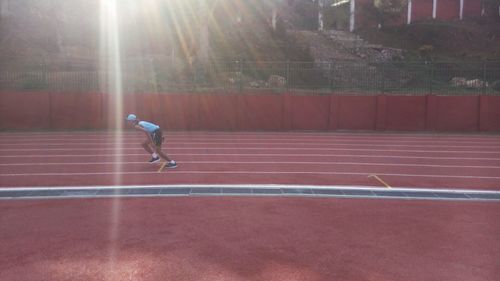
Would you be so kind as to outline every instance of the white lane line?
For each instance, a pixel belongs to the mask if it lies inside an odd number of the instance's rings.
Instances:
[[[432,164],[394,163],[380,163],[358,162],[337,162],[323,161],[315,162],[299,161],[301,162],[293,161],[181,161],[177,161],[186,164],[244,164],[273,165],[277,164],[286,165],[297,165],[298,163],[301,165],[357,165],[380,166],[394,166],[398,167],[402,166],[409,167],[421,167],[444,168],[460,168],[483,169],[500,169],[500,166],[488,166],[466,165],[442,165]],[[0,166],[54,166],[77,165],[133,165],[137,164],[143,165],[148,163],[142,161],[130,161],[126,162],[54,162],[34,163],[30,162],[26,163],[11,163],[13,164],[0,163]]]
[[[174,142],[227,142],[239,143],[244,142],[264,142],[262,141],[282,143],[283,142],[295,142],[300,141],[304,142],[319,143],[337,142],[342,141],[351,143],[356,142],[361,143],[375,143],[379,142],[388,143],[399,143],[403,144],[408,143],[417,143],[444,144],[455,143],[467,145],[493,145],[498,144],[500,138],[481,141],[475,141],[467,139],[420,139],[408,140],[394,139],[370,138],[340,138],[334,137],[326,139],[320,139],[296,137],[292,138],[283,138],[279,139],[273,138],[262,138],[264,137],[243,139],[237,138],[177,138],[166,135],[166,140]],[[28,139],[24,138],[17,140],[5,141],[0,137],[0,145],[21,144],[36,144],[49,142],[78,143],[84,142],[88,145],[88,142],[103,143],[114,143],[116,138],[96,139]],[[121,137],[118,139],[125,141],[140,141],[144,139],[143,137],[137,137]]]
[[[135,153],[131,154],[70,154],[62,155],[64,154],[58,155],[29,155],[25,154],[15,155],[0,155],[0,158],[45,158],[66,157],[115,157],[136,156],[140,156],[147,157],[147,154],[143,153]],[[199,155],[207,155],[205,154],[196,154]],[[174,154],[168,154],[171,155],[176,155]],[[179,155],[183,155],[181,154],[176,154]],[[251,154],[247,154],[245,155],[249,155]]]
[[[164,185],[102,185],[80,186],[66,186],[50,187],[46,186],[36,187],[0,187],[0,191],[31,191],[54,190],[91,190],[100,189],[104,190],[109,189],[137,189],[160,188],[174,189],[181,188],[242,188],[265,189],[275,188],[276,189],[311,189],[346,190],[358,190],[381,191],[387,191],[387,188],[375,186],[347,185],[309,185],[291,184],[287,185],[283,184],[166,184]],[[390,190],[393,192],[429,192],[464,193],[496,194],[500,194],[500,191],[461,189],[437,188],[401,187],[394,187]]]
[[[305,131],[287,132],[283,131],[279,132],[273,131],[261,131],[257,132],[253,131],[202,131],[204,130],[197,131],[173,130],[163,129],[172,135],[181,136],[208,136],[212,135],[233,136],[250,136],[257,135],[274,136],[293,135],[316,136],[373,136],[398,137],[468,137],[483,138],[494,137],[496,134],[466,133],[440,132],[436,133],[432,132],[379,132],[375,131],[371,132],[346,132],[335,131],[309,132]],[[110,136],[118,133],[125,135],[137,133],[130,128],[120,132],[111,129],[109,130],[80,131],[60,132],[55,131],[49,132],[45,131],[33,132],[2,132],[1,134],[12,137],[29,135],[38,136],[70,136],[74,135],[95,136]]]
[[[378,155],[369,155],[361,154],[357,155],[343,154],[291,154],[259,153],[205,153],[167,153],[172,156],[220,156],[229,157],[233,156],[242,157],[339,157],[362,158],[382,158],[405,159],[418,159],[441,160],[469,160],[492,161],[500,161],[500,158],[465,157],[442,157],[412,156]],[[110,153],[112,154],[67,154],[45,155],[30,155],[26,154],[12,155],[0,155],[0,158],[55,158],[59,157],[63,158],[72,157],[116,157],[139,156],[145,156],[145,153],[119,154]]]
[[[393,144],[385,142],[385,144],[373,144],[373,142],[364,144],[358,144],[350,142],[348,143],[328,142],[322,143],[314,142],[292,142],[288,143],[280,142],[191,142],[193,141],[185,142],[173,142],[167,141],[163,144],[167,146],[192,145],[245,145],[254,146],[258,145],[267,146],[272,145],[281,146],[288,145],[305,146],[322,147],[343,146],[356,147],[354,146],[371,147],[400,147],[423,148],[465,148],[496,149],[500,149],[500,145],[484,145],[480,146],[476,145],[455,145],[451,144],[439,145],[428,144],[421,145]],[[11,149],[21,149],[28,150],[31,148],[18,148],[16,147],[37,147],[40,149],[47,149],[39,147],[52,146],[69,146],[73,149],[87,149],[100,148],[103,146],[109,146],[109,148],[114,148],[114,142],[109,142],[107,143],[96,143],[92,144],[86,143],[46,143],[42,144],[38,143],[30,144],[11,144],[10,147],[15,146],[16,148],[10,148]],[[138,142],[122,142],[121,145],[127,145],[131,147],[137,147]],[[84,148],[74,147],[79,145],[84,146]]]
[[[281,138],[267,138],[263,137],[247,138],[232,138],[206,137],[204,138],[182,137],[171,136],[166,134],[166,141],[183,142],[225,142],[260,142],[264,141],[271,142],[303,142],[326,143],[334,141],[338,142],[342,141],[350,143],[355,142],[366,143],[381,142],[385,143],[389,142],[406,143],[451,143],[449,142],[458,143],[483,144],[498,144],[500,137],[497,139],[491,139],[483,141],[476,141],[465,138],[459,139],[420,139],[408,140],[393,138],[389,139],[377,138],[342,138],[336,137],[317,139],[312,139],[308,137],[300,136]],[[14,140],[9,140],[1,139],[1,132],[0,134],[0,144],[28,144],[30,143],[37,144],[42,141],[51,143],[55,142],[66,143],[80,143],[84,142],[86,145],[89,141],[97,143],[114,143],[117,137],[101,138],[53,138],[35,139],[27,137]],[[142,135],[135,135],[133,136],[120,136],[117,138],[121,140],[138,141],[145,139]]]
[[[410,142],[417,142],[421,141],[428,142],[434,142],[457,141],[478,143],[489,142],[493,142],[499,139],[500,137],[482,138],[470,138],[465,136],[454,138],[437,137],[433,138],[420,137],[411,138],[389,137],[378,136],[350,137],[335,136],[313,137],[301,135],[268,136],[255,135],[253,136],[241,137],[214,135],[190,136],[180,136],[172,135],[168,132],[165,132],[165,137],[172,140],[183,141],[193,140],[202,141],[209,141],[213,140],[218,141],[258,141],[262,140],[273,141],[301,140],[324,141],[332,140],[355,141],[368,141],[372,140],[387,141]],[[115,139],[122,139],[135,140],[143,138],[143,136],[138,134],[113,136],[113,135],[102,137],[54,137],[40,138],[29,136],[21,136],[18,138],[10,138],[3,136],[0,132],[0,143],[3,142],[13,143],[18,142],[56,141],[65,142],[92,141],[96,141],[100,142],[105,141],[112,141]]]
[[[433,143],[437,142],[446,143],[453,143],[490,144],[498,143],[500,139],[498,136],[486,138],[472,138],[468,136],[458,136],[453,138],[445,137],[406,137],[396,136],[388,137],[372,135],[362,136],[355,136],[349,137],[333,135],[318,137],[313,137],[299,134],[291,135],[262,136],[252,135],[245,137],[237,137],[234,135],[213,135],[185,136],[173,135],[169,132],[165,132],[165,136],[167,140],[182,141],[231,141],[235,142],[248,141],[299,141],[324,142],[334,140],[340,141],[369,142],[373,141],[380,142],[420,143],[424,142]],[[60,141],[67,142],[91,141],[100,142],[106,141],[111,142],[116,139],[131,140],[139,140],[144,138],[136,133],[127,135],[112,135],[93,138],[88,136],[78,137],[71,136],[67,137],[55,137],[39,138],[27,136],[21,136],[18,138],[9,138],[3,137],[0,133],[0,143],[12,143]]]
[[[292,147],[278,147],[274,148],[258,147],[181,147],[169,147],[166,149],[170,150],[266,150],[270,151],[275,150],[289,150],[298,151],[302,150],[323,151],[363,151],[386,152],[408,152],[412,153],[416,152],[421,153],[466,153],[489,154],[500,154],[500,151],[475,151],[463,150],[465,151],[457,150],[415,150],[393,149],[372,149],[350,148],[314,148]],[[91,151],[122,150],[143,150],[142,148],[134,146],[136,147],[116,148],[83,148],[79,149],[69,148],[48,148],[26,149],[0,149],[0,151],[18,151],[22,152],[27,151]]]
[[[440,178],[476,179],[483,179],[481,180],[489,179],[500,180],[500,177],[484,176],[449,175],[417,174],[407,174],[387,173],[365,172],[361,173],[353,172],[319,172],[279,171],[272,172],[268,171],[171,171],[164,174],[153,171],[151,172],[112,172],[70,173],[22,173],[0,174],[0,177],[15,177],[20,176],[24,177],[29,176],[78,176],[101,175],[146,175],[150,174],[157,175],[167,175],[167,173],[180,174],[236,174],[240,175],[244,174],[249,175],[255,174],[260,175],[264,174],[279,175],[360,175],[366,177],[370,175],[375,174],[382,176],[411,177]]]

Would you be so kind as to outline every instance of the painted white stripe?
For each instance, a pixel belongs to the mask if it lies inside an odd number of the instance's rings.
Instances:
[[[452,146],[455,144],[477,147],[484,147],[484,146],[500,148],[500,139],[496,140],[479,142],[463,140],[393,140],[369,139],[364,140],[356,139],[340,139],[336,138],[317,140],[305,138],[288,138],[278,139],[272,138],[268,139],[264,138],[248,139],[233,139],[213,138],[196,140],[191,138],[187,139],[180,139],[168,138],[165,143],[169,145],[178,144],[215,144],[220,143],[243,144],[245,143],[256,144],[264,143],[279,144],[283,143],[288,144],[309,144],[313,145],[328,144],[340,145],[341,144],[357,144],[361,145],[368,144],[396,144],[402,146],[406,144],[420,145],[424,146],[431,145],[438,145],[440,144]],[[0,145],[40,146],[45,145],[53,146],[68,145],[114,145],[117,143],[113,140],[86,139],[70,140],[55,139],[39,140],[27,140],[23,140],[4,142],[0,141]],[[136,145],[144,140],[143,136],[142,138],[123,138],[121,143],[126,144]]]
[[[451,132],[449,133],[424,133],[417,132],[413,133],[403,132],[379,132],[375,131],[369,132],[339,132],[334,131],[312,132],[303,131],[281,132],[242,132],[234,131],[230,132],[216,131],[199,132],[194,131],[190,132],[172,131],[165,131],[167,135],[174,137],[211,137],[215,136],[242,137],[282,137],[293,136],[316,137],[372,137],[403,138],[457,138],[480,139],[485,139],[499,137],[495,134],[471,133],[464,134]],[[25,137],[40,138],[52,137],[71,138],[92,137],[101,138],[121,136],[126,137],[142,135],[137,131],[132,131],[116,133],[110,132],[100,133],[78,132],[69,131],[62,133],[53,132],[41,133],[28,132],[16,133],[12,133],[0,132],[0,138],[21,138]]]
[[[304,197],[327,198],[359,199],[375,199],[398,200],[403,200],[408,201],[408,200],[431,201],[444,201],[465,202],[469,201],[480,202],[491,202],[495,200],[488,199],[472,198],[464,194],[467,198],[452,198],[430,197],[420,197],[416,196],[410,197],[405,197],[383,196],[379,195],[375,196],[371,195],[330,195],[308,194],[254,194],[256,193],[248,194],[233,194],[227,193],[225,194],[202,194],[206,197],[229,197],[234,196],[243,197]],[[90,199],[94,199],[98,198],[105,199],[117,198],[112,195],[99,195],[75,195],[53,196],[24,196],[19,198],[13,197],[15,198],[3,197],[0,200],[45,200]],[[193,195],[183,194],[127,194],[123,195],[116,195],[121,198],[148,198],[171,197],[188,197]],[[199,193],[194,196],[201,196]]]
[[[312,138],[301,136],[285,138],[267,138],[263,137],[259,138],[224,138],[218,137],[196,138],[180,138],[167,136],[166,141],[174,143],[197,142],[207,142],[211,143],[216,142],[294,142],[317,143],[323,143],[340,142],[349,143],[353,142],[360,143],[385,143],[389,142],[400,143],[414,143],[418,144],[425,143],[441,143],[448,144],[452,142],[456,143],[483,144],[497,144],[500,139],[496,140],[494,139],[478,141],[479,140],[457,139],[407,139],[385,138],[345,138],[341,137],[321,138]],[[23,144],[78,144],[82,143],[86,144],[90,143],[101,144],[114,144],[116,139],[110,138],[103,138],[99,139],[89,138],[67,139],[54,138],[52,139],[43,139],[24,138],[17,140],[0,140],[0,144],[4,145]],[[117,138],[124,142],[128,141],[132,143],[146,139],[143,136],[139,137],[123,137]]]
[[[250,194],[231,194],[227,193],[225,194],[202,194],[206,197],[229,197],[233,196],[244,197],[305,197],[326,198],[359,199],[374,199],[397,200],[403,200],[408,201],[408,200],[431,201],[444,201],[465,202],[469,201],[480,202],[489,202],[496,201],[489,199],[472,198],[464,194],[467,198],[452,198],[430,197],[421,197],[415,196],[409,197],[405,197],[383,196],[379,195],[375,196],[371,195],[330,195],[308,194]],[[52,200],[85,199],[85,200],[98,198],[103,199],[108,199],[116,198],[116,196],[110,195],[99,195],[75,195],[53,196],[25,196],[18,198],[9,198],[2,197],[0,200]],[[172,197],[188,197],[194,195],[184,194],[128,194],[124,195],[116,195],[121,198],[149,198]],[[199,193],[194,196],[201,196]]]
[[[388,152],[431,153],[461,153],[466,154],[470,153],[475,154],[500,154],[500,151],[477,151],[463,150],[465,151],[457,150],[415,150],[407,149],[409,150],[401,149],[372,149],[350,148],[315,148],[293,147],[278,147],[274,148],[258,147],[229,147],[168,147],[168,151],[177,150],[259,150],[263,151],[286,150],[300,151],[301,150],[324,151],[360,151],[383,152]],[[78,149],[70,148],[47,148],[25,149],[0,149],[0,151],[10,152],[43,151],[107,151],[136,150],[142,151],[144,149],[140,147],[123,147],[119,148],[82,148]]]
[[[180,161],[184,164],[257,164],[261,165],[265,164],[268,165],[277,164],[284,165],[282,164],[305,165],[357,165],[380,166],[394,166],[398,167],[402,166],[409,167],[421,167],[444,168],[460,168],[483,169],[500,169],[500,166],[491,166],[457,165],[444,165],[428,164],[396,163],[380,163],[358,162],[343,162],[317,161],[313,162],[301,161]],[[26,163],[0,164],[0,166],[55,166],[78,165],[137,165],[141,165],[148,164],[144,161],[133,161],[129,162],[70,162],[48,163]]]
[[[172,171],[168,173],[183,174],[255,174],[268,174],[279,175],[283,174],[292,175],[306,174],[311,175],[356,175],[367,176],[375,174],[379,176],[413,177],[438,178],[447,178],[470,179],[489,179],[500,180],[500,177],[484,176],[451,175],[421,174],[406,174],[388,173],[366,172],[361,173],[359,172],[310,172],[288,171],[277,171],[273,172],[267,171],[197,171]],[[142,175],[153,174],[160,175],[162,174],[155,171],[150,172],[100,172],[84,173],[86,172],[78,173],[20,173],[0,174],[0,177],[15,177],[20,176],[24,177],[29,176],[79,176],[102,175]],[[167,176],[167,173],[163,174]]]
[[[218,136],[241,137],[268,137],[272,136],[283,137],[289,136],[320,137],[362,137],[369,138],[376,137],[399,138],[413,138],[417,139],[424,138],[438,138],[481,139],[490,139],[498,138],[498,135],[493,134],[489,135],[474,133],[469,134],[451,133],[417,133],[395,132],[309,132],[247,132],[237,131],[231,132],[201,131],[186,132],[172,131],[164,131],[170,136],[191,138],[194,137],[209,137]],[[0,133],[0,137],[24,138],[32,136],[41,137],[49,137],[60,136],[66,138],[71,138],[82,135],[85,137],[106,137],[113,138],[117,135],[111,132],[95,133],[71,131],[72,132],[58,133],[53,132],[49,133],[24,132],[20,133]],[[129,131],[118,135],[126,137],[140,135],[137,131]]]
[[[405,156],[383,155],[366,155],[358,154],[360,155],[342,154],[291,154],[253,153],[168,153],[172,156],[222,156],[261,157],[272,157],[276,156],[287,157],[340,157],[363,158],[383,158],[406,159],[420,159],[443,160],[469,160],[492,161],[500,161],[500,158],[465,157],[438,157],[416,156]],[[138,156],[145,156],[145,153],[137,153],[133,154],[78,154],[56,155],[29,155],[25,154],[15,155],[0,155],[0,158],[55,158],[60,157],[64,158],[71,157],[115,157]]]
[[[28,191],[51,190],[83,190],[106,189],[126,189],[169,188],[242,188],[265,189],[273,188],[280,189],[311,189],[348,190],[360,190],[383,191],[387,191],[386,187],[351,185],[300,185],[292,184],[288,185],[280,184],[167,184],[165,185],[105,185],[83,186],[70,186],[48,187],[4,187],[0,188],[0,191]],[[439,189],[435,188],[403,187],[393,187],[390,191],[399,192],[438,192],[461,193],[473,193],[496,194],[500,194],[500,191],[482,190],[458,189],[451,189],[443,188]]]
[[[225,145],[229,144],[234,145],[286,145],[331,147],[334,146],[346,146],[385,147],[401,147],[424,148],[453,148],[500,149],[500,145],[460,145],[446,144],[442,145],[428,144],[396,144],[384,142],[384,144],[374,144],[373,142],[361,143],[356,143],[350,142],[346,143],[336,142],[271,142],[236,142],[232,141],[224,142],[194,142],[190,141],[184,142],[175,142],[167,141],[163,144],[170,147],[172,146],[185,145]],[[10,144],[10,146],[24,146],[28,147],[33,146],[39,149],[47,149],[39,147],[52,146],[70,146],[71,149],[83,149],[100,148],[103,146],[111,146],[108,148],[114,148],[115,142],[107,142],[105,143],[47,143],[39,144],[41,143],[25,144]],[[132,148],[137,148],[139,142],[122,142],[121,145],[128,145]],[[79,145],[85,146],[84,148],[74,147]],[[26,150],[26,148],[8,148],[11,149],[22,149]]]
[[[272,132],[255,132],[251,133],[233,132],[218,132],[194,133],[180,133],[169,131],[165,131],[167,136],[179,138],[197,138],[228,137],[233,138],[256,137],[296,137],[319,138],[330,138],[334,137],[343,138],[390,138],[413,139],[429,138],[436,139],[474,139],[478,140],[482,139],[486,140],[494,138],[498,138],[498,135],[492,134],[488,135],[484,134],[464,134],[442,133],[431,134],[421,133],[384,133],[376,132],[368,133],[360,132],[350,133],[328,132],[319,133],[309,132],[284,132],[280,133]],[[69,132],[59,134],[55,133],[41,134],[24,133],[12,134],[0,133],[0,138],[5,139],[16,139],[35,138],[39,139],[48,138],[74,139],[85,138],[100,138],[131,137],[142,136],[139,132],[135,131],[121,134],[108,133],[98,134],[81,134]]]

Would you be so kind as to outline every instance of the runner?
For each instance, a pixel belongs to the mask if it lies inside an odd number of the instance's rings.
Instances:
[[[152,158],[148,161],[151,163],[159,162],[161,157],[167,161],[167,168],[176,168],[177,164],[174,160],[170,159],[161,149],[162,144],[163,140],[161,127],[157,125],[150,122],[144,121],[139,120],[136,115],[130,113],[126,119],[129,124],[133,125],[135,129],[143,131],[146,134],[147,138],[142,144],[143,148],[149,153],[152,154]]]

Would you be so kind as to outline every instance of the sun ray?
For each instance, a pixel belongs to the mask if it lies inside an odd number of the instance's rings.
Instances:
[[[123,134],[123,95],[122,72],[119,20],[117,2],[119,0],[100,0],[100,40],[99,44],[100,48],[100,64],[102,75],[103,86],[101,90],[105,92],[109,98],[108,108],[107,111],[112,115],[107,117],[114,121],[112,126],[116,131],[114,141],[115,150],[114,169],[115,175],[113,179],[114,185],[118,186],[122,184],[122,174],[123,168],[122,164]],[[108,274],[111,274],[116,263],[117,247],[116,245],[119,238],[119,230],[121,202],[119,198],[115,198],[111,201],[110,212],[110,221],[109,238],[110,242],[108,252]]]
[[[176,8],[178,8],[176,5],[176,1],[170,1],[168,7],[168,12],[172,23],[174,28],[175,33],[174,38],[177,39],[180,46],[181,50],[180,50],[186,59],[189,55],[189,46],[183,32],[182,27],[175,13]]]

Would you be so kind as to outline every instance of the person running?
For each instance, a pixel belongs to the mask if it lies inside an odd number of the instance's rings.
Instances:
[[[149,153],[153,155],[150,161],[148,162],[153,163],[160,161],[160,157],[166,160],[168,168],[176,168],[177,164],[174,160],[170,159],[161,149],[162,144],[163,140],[161,127],[157,125],[150,122],[144,121],[139,120],[136,115],[130,113],[126,119],[129,124],[133,125],[135,129],[142,131],[146,134],[147,138],[142,144],[143,148]]]

